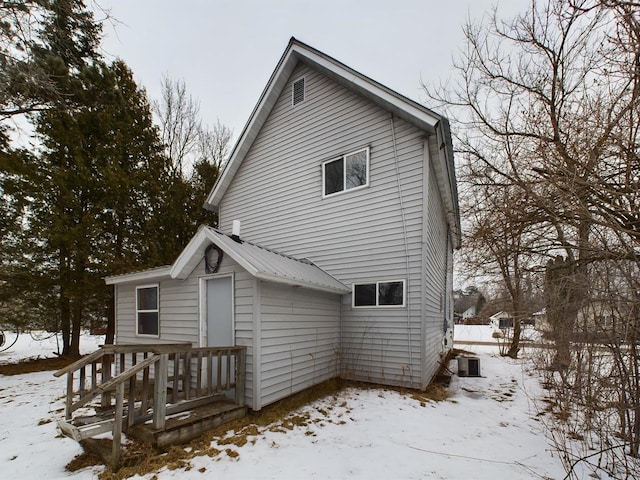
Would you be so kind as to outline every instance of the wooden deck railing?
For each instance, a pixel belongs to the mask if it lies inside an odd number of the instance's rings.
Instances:
[[[188,344],[166,344],[162,345],[107,345],[54,374],[58,377],[67,374],[67,392],[65,406],[65,421],[71,421],[75,411],[89,404],[97,397],[101,397],[100,405],[96,407],[104,411],[113,411],[113,422],[99,422],[86,437],[112,430],[113,436],[112,469],[117,469],[120,452],[120,440],[122,429],[152,419],[154,429],[164,430],[167,415],[182,412],[214,401],[226,393],[234,391],[234,403],[244,405],[246,370],[246,347],[215,347],[193,348]]]

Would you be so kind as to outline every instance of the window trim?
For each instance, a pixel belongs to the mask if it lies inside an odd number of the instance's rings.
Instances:
[[[324,161],[321,166],[322,176],[322,197],[323,199],[369,187],[370,179],[370,147],[368,146],[344,154],[340,156]],[[347,178],[347,165],[346,158],[364,151],[366,154],[366,179],[365,184],[350,188],[346,188]],[[343,189],[336,192],[326,194],[326,177],[325,173],[327,164],[332,163],[339,160],[343,160]]]
[[[135,316],[136,332],[136,336],[151,338],[160,338],[160,300],[159,283],[151,284],[137,285],[135,291]],[[147,289],[150,288],[156,288],[157,305],[156,309],[144,310],[139,309],[139,300],[138,291],[142,289]],[[157,313],[157,334],[150,334],[140,333],[139,313]]]
[[[301,76],[292,82],[291,91],[291,107],[295,107],[305,102],[306,98],[306,83],[305,76]],[[295,102],[295,85],[300,81],[302,81],[302,98],[299,102]]]
[[[378,309],[401,308],[405,308],[407,303],[406,286],[406,279],[394,279],[390,280],[386,280],[352,283],[352,296],[351,306],[355,309]],[[396,305],[379,305],[379,284],[383,283],[402,283],[402,304]],[[355,306],[355,286],[371,285],[375,283],[376,301],[376,305],[365,305]]]

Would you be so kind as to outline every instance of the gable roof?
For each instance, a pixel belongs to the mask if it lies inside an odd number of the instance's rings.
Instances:
[[[317,290],[341,294],[348,293],[352,290],[309,261],[296,259],[245,241],[239,242],[211,227],[201,226],[189,243],[171,266],[105,278],[107,284],[129,283],[134,281],[172,279],[186,279],[201,261],[208,246],[213,243],[253,276],[262,280],[309,288]]]
[[[211,210],[216,209],[265,122],[298,63],[303,62],[340,84],[352,90],[400,118],[431,135],[437,135],[440,152],[437,156],[436,174],[448,215],[448,219],[455,236],[454,244],[459,247],[461,230],[459,216],[451,137],[448,120],[418,103],[390,89],[329,56],[307,45],[292,37],[285,51],[272,74],[239,138],[230,155],[225,167],[205,201],[204,208]]]

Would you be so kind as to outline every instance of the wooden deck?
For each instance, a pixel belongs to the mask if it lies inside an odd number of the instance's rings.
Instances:
[[[246,347],[193,348],[184,344],[164,345],[104,345],[100,350],[57,372],[55,376],[67,375],[67,395],[65,407],[65,420],[60,420],[58,424],[63,433],[79,441],[85,440],[110,431],[114,440],[110,463],[113,471],[117,470],[119,465],[121,435],[123,431],[132,436],[149,442],[158,447],[187,441],[226,422],[247,415],[244,403],[245,367]]]
[[[197,407],[192,410],[167,418],[164,429],[155,429],[151,423],[147,423],[135,425],[128,431],[128,435],[161,448],[174,444],[184,443],[199,436],[206,431],[213,429],[227,422],[244,417],[247,412],[246,406],[240,406],[227,399],[220,400]]]

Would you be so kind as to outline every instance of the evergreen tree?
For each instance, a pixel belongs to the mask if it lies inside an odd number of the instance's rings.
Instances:
[[[154,125],[146,92],[137,86],[128,67],[119,60],[107,66],[97,52],[100,30],[81,0],[23,1],[25,8],[40,8],[39,37],[29,43],[28,61],[44,72],[50,89],[46,95],[32,91],[23,95],[0,88],[0,94],[8,93],[9,97],[0,98],[1,116],[7,117],[17,111],[29,111],[36,130],[37,146],[28,151],[11,149],[5,130],[0,129],[0,256],[0,307],[3,317],[18,324],[63,332],[63,355],[79,355],[80,327],[108,323],[107,343],[113,341],[114,326],[113,291],[101,280],[105,276],[171,263],[189,240],[200,223],[215,224],[215,215],[202,209],[205,196],[213,185],[230,136],[229,130],[219,124],[216,131],[200,131],[193,167],[187,171],[177,169]]]
[[[14,2],[1,2],[0,10],[0,120],[26,113],[33,113],[52,108],[59,109],[68,108],[75,101],[73,93],[73,80],[83,66],[97,57],[100,29],[80,0],[19,0]],[[2,217],[0,251],[4,261],[0,270],[0,299],[4,315],[15,322],[23,323],[51,301],[52,285],[44,289],[46,295],[34,288],[32,280],[44,267],[39,254],[44,240],[37,241],[25,235],[24,227],[30,225],[32,214],[31,210],[33,197],[29,196],[31,185],[29,176],[24,174],[28,165],[33,164],[33,153],[12,148],[9,139],[9,130],[5,122],[0,127],[0,211]],[[42,277],[43,282],[52,282],[50,277]]]
[[[30,201],[27,210],[29,217],[22,235],[22,248],[29,252],[24,270],[31,274],[34,288],[42,298],[57,297],[57,306],[50,317],[60,320],[49,327],[63,332],[63,354],[78,355],[80,327],[103,321],[105,315],[113,319],[113,311],[105,311],[105,305],[112,304],[111,294],[101,277],[157,264],[163,243],[162,236],[151,235],[158,212],[166,167],[145,92],[137,87],[130,71],[123,62],[118,61],[109,66],[100,63],[84,68],[74,81],[79,88],[74,95],[75,109],[52,109],[38,115],[37,130],[43,148],[37,155],[28,155],[12,165],[11,173],[15,187],[21,185]]]

